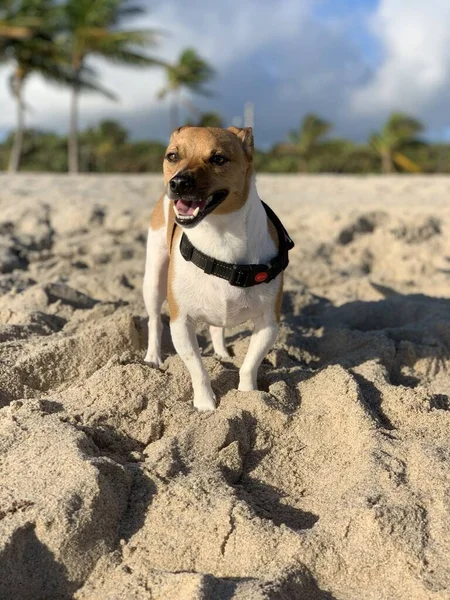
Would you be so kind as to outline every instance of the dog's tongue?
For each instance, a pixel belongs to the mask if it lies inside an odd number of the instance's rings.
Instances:
[[[175,204],[179,214],[187,216],[192,215],[196,208],[199,207],[201,212],[204,208],[206,201],[202,200],[191,201],[180,199],[175,202]]]

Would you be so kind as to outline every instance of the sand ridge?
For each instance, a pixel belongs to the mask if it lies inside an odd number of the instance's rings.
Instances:
[[[214,356],[206,328],[199,326],[199,338],[220,406],[214,414],[199,414],[193,409],[189,376],[171,346],[165,312],[164,367],[154,371],[143,363],[147,325],[141,296],[146,228],[162,184],[157,176],[1,176],[0,216],[0,598],[104,600],[228,600],[279,599],[334,600],[441,600],[450,598],[450,449],[450,296],[449,179],[444,177],[319,177],[259,176],[260,195],[278,212],[296,243],[287,273],[280,336],[260,370],[260,392],[236,392],[238,373],[249,339],[248,325],[228,332],[234,357],[223,361]]]

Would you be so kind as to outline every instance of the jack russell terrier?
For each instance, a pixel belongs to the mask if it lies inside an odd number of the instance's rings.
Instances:
[[[254,327],[246,357],[240,369],[239,391],[257,390],[257,371],[264,357],[276,340],[281,310],[284,270],[288,264],[288,252],[294,245],[277,216],[260,199],[256,190],[253,166],[253,136],[251,128],[207,128],[186,126],[178,129],[172,134],[164,162],[164,182],[167,190],[156,205],[151,217],[148,239],[143,293],[149,321],[148,348],[145,361],[154,368],[161,365],[161,341],[162,325],[160,315],[162,304],[168,298],[171,334],[174,346],[190,373],[194,394],[193,404],[200,411],[215,410],[216,403],[209,376],[203,364],[195,331],[196,322],[203,321],[210,325],[210,332],[215,353],[222,357],[229,357],[224,338],[224,327],[233,327],[249,320],[253,321]]]

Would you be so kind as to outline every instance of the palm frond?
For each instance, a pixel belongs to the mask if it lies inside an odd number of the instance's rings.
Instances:
[[[157,42],[156,36],[159,34],[152,30],[136,30],[112,31],[103,27],[87,27],[85,28],[80,28],[77,32],[77,37],[84,40],[88,43],[97,44],[106,41],[107,43],[126,44],[145,47],[155,46]]]
[[[164,66],[164,63],[150,56],[129,50],[117,48],[106,48],[101,52],[92,52],[93,55],[97,54],[102,57],[113,63],[139,67],[160,66]]]
[[[119,7],[117,11],[117,17],[119,21],[128,18],[132,17],[139,16],[146,13],[146,9],[142,6],[138,4],[130,4],[128,5],[124,5]]]
[[[422,169],[421,170],[420,166],[404,154],[399,152],[394,152],[393,157],[393,161],[407,172],[412,173],[420,173]]]
[[[168,83],[166,87],[160,92],[159,97],[162,98],[168,93],[183,88],[187,89],[194,93],[206,96],[212,95],[211,91],[204,88],[204,84],[210,81],[215,76],[215,71],[205,60],[201,58],[193,48],[188,48],[181,53],[177,63],[170,65],[166,65],[166,71]]]
[[[98,82],[81,77],[78,81],[79,87],[81,91],[88,92],[93,92],[101,94],[110,100],[114,101],[118,101],[118,96],[111,91],[99,84]]]

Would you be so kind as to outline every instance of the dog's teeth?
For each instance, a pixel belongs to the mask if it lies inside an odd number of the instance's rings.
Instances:
[[[199,215],[199,211],[200,209],[198,205],[197,207],[194,211],[192,216],[195,217],[197,217],[198,213]]]
[[[211,195],[207,198],[206,203],[207,204],[208,204],[212,201],[213,197],[213,195]]]
[[[177,217],[179,217],[180,214],[175,204],[173,204],[173,209]]]

